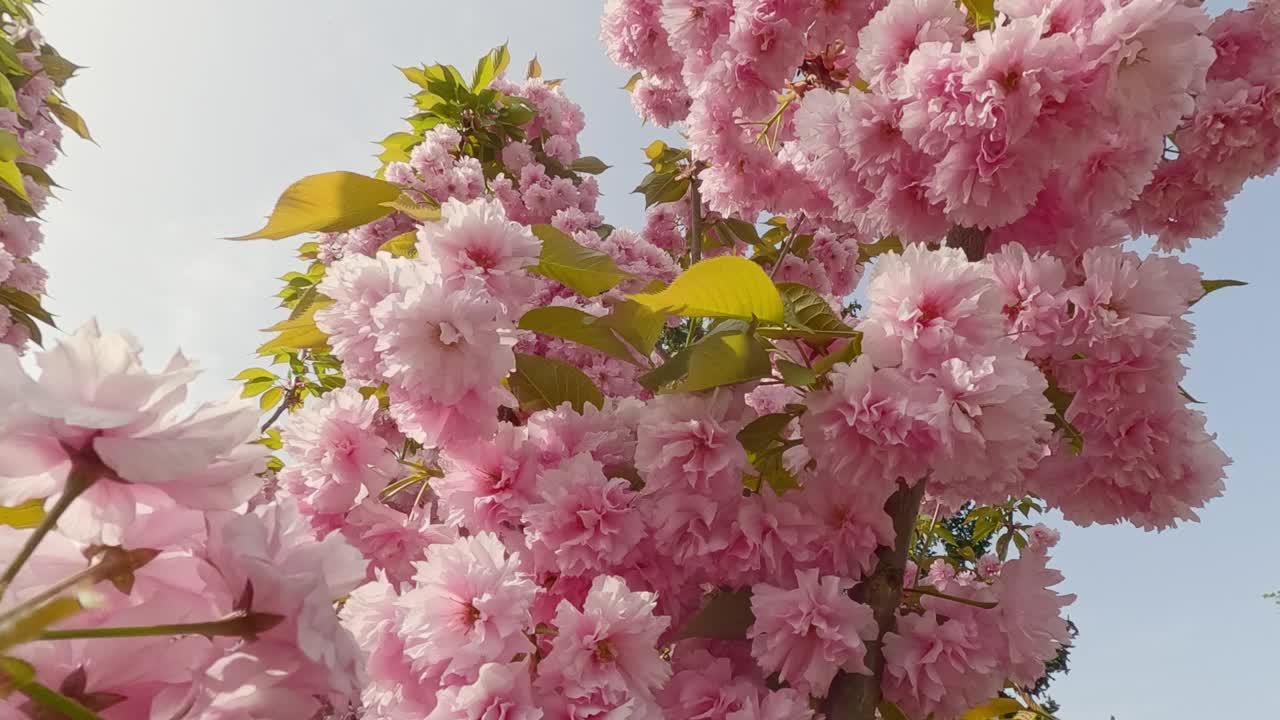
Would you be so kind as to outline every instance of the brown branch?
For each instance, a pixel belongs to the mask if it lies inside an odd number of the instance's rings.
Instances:
[[[896,613],[902,599],[904,574],[908,552],[926,483],[922,478],[912,488],[900,483],[897,490],[887,501],[885,508],[893,523],[895,538],[893,547],[883,546],[877,549],[877,568],[853,590],[852,598],[871,607],[878,627],[878,639],[867,644],[865,663],[871,674],[839,673],[833,681],[822,709],[828,720],[874,720],[881,697],[881,686],[884,669],[883,637],[896,628]],[[969,261],[978,262],[984,257],[988,231],[980,229],[955,226],[947,233],[946,246],[963,249]]]
[[[926,481],[922,478],[912,488],[901,484],[885,505],[885,510],[893,520],[895,539],[893,547],[883,546],[876,552],[877,568],[853,590],[854,599],[871,607],[879,630],[878,639],[867,643],[865,663],[871,675],[839,672],[832,684],[822,711],[829,720],[874,720],[881,695],[881,680],[884,670],[883,637],[895,628],[896,612],[901,600],[907,555]]]

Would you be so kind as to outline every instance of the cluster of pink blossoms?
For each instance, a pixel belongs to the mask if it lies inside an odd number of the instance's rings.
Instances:
[[[606,6],[602,35],[615,62],[641,71],[632,99],[643,116],[664,125],[683,121],[696,158],[708,164],[702,189],[711,209],[750,218],[762,211],[852,222],[869,235],[895,234],[907,241],[932,241],[954,224],[992,229],[995,243],[1015,242],[1071,260],[1090,247],[1118,244],[1128,232],[1156,234],[1165,248],[1185,248],[1188,239],[1211,236],[1220,230],[1226,202],[1248,178],[1271,174],[1280,163],[1280,128],[1274,120],[1280,24],[1274,2],[1261,0],[1212,20],[1201,6],[1177,0],[996,0],[996,17],[977,30],[963,8],[945,0],[890,0],[884,3],[753,0],[611,0]]]
[[[21,27],[6,35],[11,42],[27,41],[32,45],[32,50],[16,53],[16,58],[29,75],[15,93],[14,109],[0,108],[0,130],[14,136],[17,142],[16,160],[42,174],[56,159],[62,132],[50,109],[50,97],[56,86],[42,64],[40,54],[44,42],[39,32],[32,27]],[[45,293],[47,273],[32,257],[42,244],[43,236],[38,219],[0,209],[0,291],[11,289],[39,298]],[[25,324],[16,320],[7,306],[0,304],[0,343],[22,350],[31,338],[31,331]],[[29,172],[22,175],[21,180],[32,210],[37,213],[46,207],[50,194],[48,187],[32,179]]]
[[[11,347],[0,348],[0,505],[11,506],[39,498],[57,523],[14,576],[6,576],[0,610],[0,633],[11,644],[14,625],[71,579],[84,609],[56,626],[67,639],[37,640],[6,649],[5,654],[31,664],[39,681],[107,718],[308,720],[328,703],[344,706],[359,687],[363,664],[354,636],[340,624],[331,604],[361,583],[366,575],[361,556],[339,537],[319,542],[295,503],[287,498],[248,510],[244,504],[259,492],[266,448],[248,443],[257,433],[257,407],[242,401],[205,404],[191,410],[181,409],[194,367],[179,353],[158,373],[144,369],[135,340],[123,334],[104,334],[91,322],[54,348],[36,355],[39,379],[28,378]],[[7,565],[38,537],[37,530],[0,526],[0,543]],[[15,694],[0,707],[0,718],[43,717],[44,708]],[[94,635],[110,628],[169,627],[136,636]]]

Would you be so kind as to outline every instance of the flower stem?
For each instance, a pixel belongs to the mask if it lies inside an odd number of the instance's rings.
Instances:
[[[980,601],[947,594],[927,586],[916,586],[918,587],[905,588],[904,592],[935,597],[983,609],[993,609],[998,606],[996,602]]]
[[[61,495],[50,510],[45,515],[0,577],[0,599],[5,592],[42,540],[56,525],[58,520],[74,500],[92,485],[93,479],[74,466],[67,478],[66,484]]]
[[[240,637],[260,634],[280,623],[284,619],[281,615],[253,612],[247,613],[239,612],[220,620],[197,623],[164,624],[149,626],[103,627],[85,628],[44,631],[39,640],[51,640],[191,635]]]

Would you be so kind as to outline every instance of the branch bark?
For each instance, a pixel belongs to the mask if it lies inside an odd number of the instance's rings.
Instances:
[[[867,643],[865,663],[871,673],[867,675],[840,672],[833,681],[822,709],[828,720],[874,720],[881,697],[881,687],[884,668],[883,637],[896,628],[896,612],[901,602],[903,591],[903,580],[908,552],[921,502],[927,482],[926,478],[909,487],[902,483],[886,503],[885,510],[892,520],[895,540],[893,547],[883,546],[877,550],[877,568],[854,589],[852,598],[872,607],[878,630],[877,640]],[[956,225],[947,233],[946,246],[962,249],[971,263],[983,260],[988,232],[982,229]]]
[[[871,675],[840,672],[833,681],[823,709],[828,720],[874,720],[881,696],[881,682],[884,670],[883,637],[896,627],[896,612],[901,600],[907,553],[926,483],[924,478],[911,487],[901,483],[884,508],[893,521],[895,541],[892,547],[884,546],[877,550],[877,568],[853,590],[854,599],[871,607],[879,630],[878,639],[867,643],[865,662]]]

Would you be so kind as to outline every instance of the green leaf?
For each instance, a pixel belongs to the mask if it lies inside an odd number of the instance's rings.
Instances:
[[[262,395],[260,399],[260,409],[264,412],[276,407],[284,396],[285,390],[280,387],[273,387]]]
[[[688,362],[688,375],[673,390],[681,392],[697,392],[721,386],[743,383],[770,376],[772,369],[767,350],[754,336],[744,333],[715,333],[707,336],[692,346]]]
[[[44,501],[40,499],[33,499],[18,505],[9,507],[0,507],[0,524],[20,529],[27,529],[37,527],[45,514],[43,507]]]
[[[878,709],[881,720],[910,720],[900,708],[890,700],[884,699],[879,702]]]
[[[391,201],[382,203],[382,206],[401,212],[416,220],[423,222],[435,221],[441,219],[441,211],[438,205],[426,204],[420,204],[410,196],[402,194]]]
[[[741,640],[746,638],[747,629],[756,621],[751,606],[751,591],[747,589],[733,591],[720,591],[712,595],[705,605],[691,618],[679,632],[677,639],[702,638],[733,640]]]
[[[55,326],[52,315],[42,307],[40,300],[31,294],[9,287],[0,287],[0,304],[16,309],[50,326]]]
[[[510,56],[507,44],[504,43],[481,58],[475,69],[471,85],[472,90],[476,91],[489,86],[492,81],[502,73],[509,64]]]
[[[522,410],[530,412],[557,407],[568,401],[576,411],[581,412],[588,402],[603,409],[605,398],[597,386],[580,369],[559,360],[520,353],[515,353],[516,369],[507,379],[509,388],[519,401]]]
[[[240,396],[242,398],[248,398],[256,396],[265,392],[276,384],[276,379],[268,378],[257,378],[259,379],[250,380],[246,382]]]
[[[343,231],[378,220],[391,212],[392,207],[387,205],[400,197],[401,189],[392,183],[351,172],[339,171],[309,176],[289,186],[278,201],[266,225],[258,231],[230,239],[243,240],[260,238],[269,239],[280,239],[307,232],[335,233]]]
[[[646,208],[656,204],[680,201],[688,191],[690,181],[688,177],[680,177],[674,169],[663,172],[653,171],[646,176],[633,192],[643,194],[645,198]]]
[[[996,16],[996,11],[994,5],[994,0],[961,0],[961,3],[966,10],[969,18],[975,27],[981,28],[986,26],[990,26],[994,21]]]
[[[52,114],[65,126],[70,129],[83,139],[93,142],[93,139],[85,121],[78,113],[67,106],[59,102],[50,101],[47,105]]]
[[[859,262],[865,262],[870,259],[889,252],[903,252],[903,247],[897,236],[891,235],[882,238],[875,243],[859,245]]]
[[[41,48],[39,59],[46,74],[60,87],[76,73],[82,67],[64,59],[52,46],[46,45]]]
[[[801,388],[809,387],[815,384],[818,378],[817,374],[809,368],[787,360],[778,360],[777,366],[784,382],[788,385]]]
[[[396,236],[387,241],[379,248],[379,252],[384,251],[398,257],[411,258],[415,258],[418,256],[417,245],[417,235],[416,231],[411,231]]]
[[[785,321],[785,310],[780,293],[768,276],[757,264],[745,258],[736,256],[722,256],[697,263],[677,277],[671,285],[659,292],[631,295],[631,299],[655,312],[688,317],[713,317],[752,320],[781,324]]]
[[[0,106],[16,111],[18,110],[18,106],[16,92],[10,80],[4,75],[0,73]]]
[[[793,422],[794,416],[788,413],[774,413],[757,417],[741,429],[736,437],[745,450],[752,452],[761,453],[765,452],[770,446],[779,442],[781,438],[781,434]]]
[[[1200,297],[1190,303],[1189,306],[1197,303],[1207,295],[1217,290],[1228,287],[1235,287],[1248,286],[1247,282],[1235,280],[1222,279],[1220,280],[1206,280],[1201,282],[1203,293]]]
[[[531,230],[542,242],[539,264],[529,270],[557,281],[584,296],[594,296],[606,291],[632,276],[620,270],[609,255],[580,245],[563,232],[549,225],[534,225]]]
[[[693,351],[693,347],[688,347],[678,352],[657,368],[637,378],[638,382],[648,390],[655,392],[665,387],[672,385],[688,374],[690,361]]]
[[[1073,455],[1079,455],[1083,449],[1083,434],[1068,420],[1066,416],[1075,396],[1061,389],[1053,376],[1046,373],[1045,377],[1048,384],[1044,394],[1052,406],[1053,411],[1048,418],[1055,428],[1063,433],[1067,438]]]
[[[639,304],[629,300],[625,300],[612,306],[610,314],[599,321],[620,335],[628,344],[647,358],[652,354],[666,324],[666,316],[653,312]]]
[[[595,175],[600,174],[611,167],[598,158],[593,156],[585,156],[579,158],[571,163],[568,167],[570,171]]]
[[[19,57],[17,50],[9,40],[5,38],[0,38],[0,67],[6,75],[17,77],[24,77],[31,74],[22,63]]]
[[[267,379],[274,380],[279,379],[277,375],[266,369],[257,367],[253,367],[242,371],[231,379],[238,381],[250,381],[260,379]]]
[[[617,359],[637,365],[641,363],[627,345],[611,327],[604,323],[605,317],[597,317],[575,308],[559,306],[548,306],[531,309],[519,321],[519,328],[571,341],[603,352]]]
[[[854,332],[831,307],[829,303],[816,291],[800,283],[785,282],[776,284],[785,305],[786,322],[787,326],[822,332],[845,335]]]
[[[410,82],[416,84],[425,89],[430,79],[423,68],[398,68]]]
[[[38,166],[26,163],[18,162],[16,164],[21,173],[35,181],[38,184],[47,189],[54,187],[61,187],[55,183],[45,169]]]
[[[404,162],[410,159],[410,150],[421,142],[422,138],[415,134],[403,132],[397,132],[389,135],[378,143],[385,150],[376,157],[385,165],[392,162]]]
[[[853,362],[861,353],[861,334],[857,334],[844,345],[838,349],[816,360],[813,365],[813,369],[817,374],[822,375],[832,370],[836,364]]]
[[[332,299],[317,295],[299,315],[276,324],[265,330],[279,332],[278,336],[259,347],[257,351],[259,355],[270,355],[291,350],[318,349],[327,345],[328,336],[317,328],[314,321],[314,315],[316,311],[332,303]]]
[[[1018,701],[1008,698],[996,698],[974,708],[963,714],[960,720],[989,720],[1017,712],[1024,709]]]

